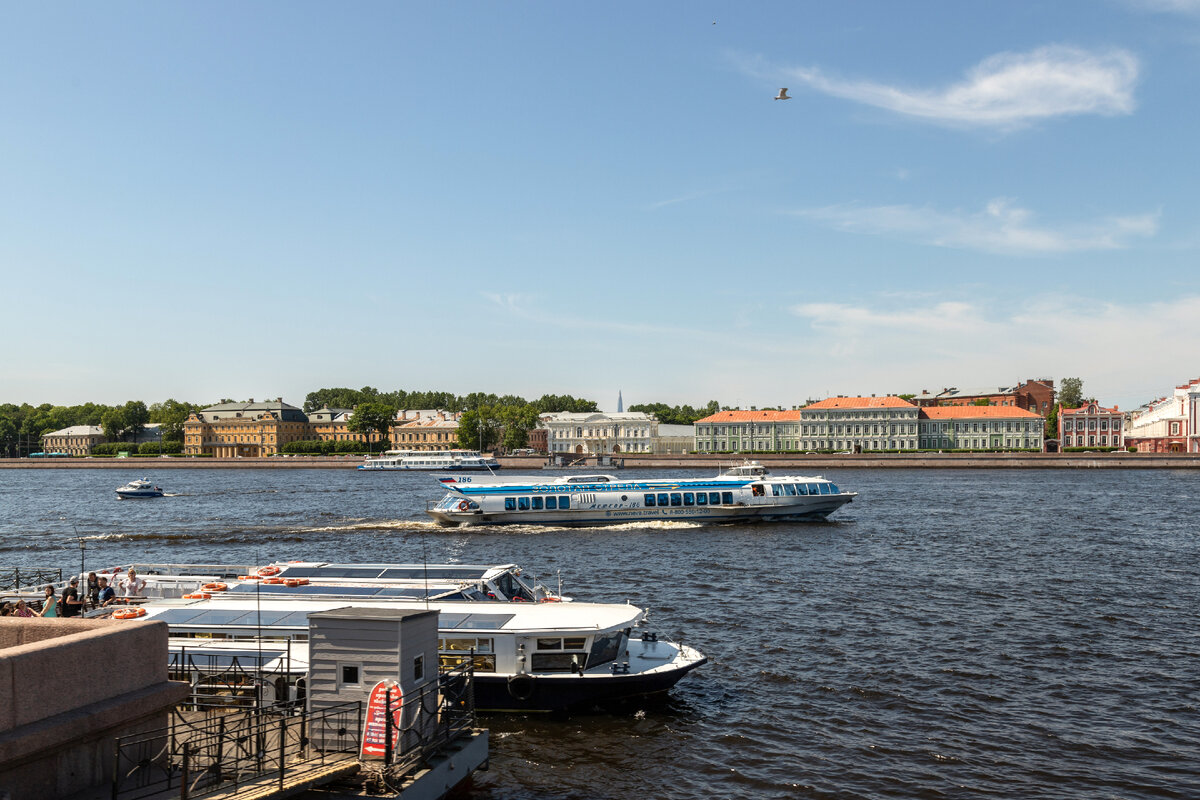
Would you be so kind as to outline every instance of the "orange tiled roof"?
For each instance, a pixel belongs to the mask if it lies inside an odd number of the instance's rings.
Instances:
[[[945,406],[925,407],[920,410],[919,417],[929,419],[1013,418],[1032,418],[1041,419],[1040,414],[1013,406],[983,406],[967,405],[965,406]]]
[[[736,410],[726,410],[695,421],[699,423],[744,422],[767,421],[784,421],[801,419],[800,410],[754,410],[750,411]]]
[[[1095,413],[1102,414],[1116,414],[1120,413],[1118,407],[1108,408],[1103,407],[1098,404],[1092,404],[1088,403],[1078,408],[1070,409],[1060,409],[1060,416],[1071,415],[1086,415],[1090,406],[1095,405]]]
[[[806,410],[815,409],[852,408],[856,409],[873,408],[915,408],[916,406],[897,396],[884,396],[882,397],[833,397],[805,406]]]

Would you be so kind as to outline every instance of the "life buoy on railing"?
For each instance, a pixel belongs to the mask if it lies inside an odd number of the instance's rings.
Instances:
[[[145,616],[147,612],[144,608],[135,607],[133,608],[125,608],[117,610],[112,615],[114,619],[131,619]]]
[[[535,678],[529,674],[523,673],[510,676],[507,681],[507,691],[513,698],[522,701],[529,700],[532,696],[536,687]]]
[[[211,594],[204,592],[197,592],[183,595],[183,599],[211,599]]]
[[[457,508],[461,511],[466,511],[469,507],[469,503],[464,500],[459,502]]]
[[[278,575],[282,570],[278,567],[273,565],[259,568],[256,573],[260,576],[271,576]]]
[[[205,583],[202,588],[208,591],[214,591],[219,592],[226,591],[228,588],[227,584],[222,582]]]

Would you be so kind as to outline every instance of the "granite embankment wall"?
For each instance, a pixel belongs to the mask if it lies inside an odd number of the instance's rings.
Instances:
[[[785,468],[802,470],[888,468],[969,468],[1072,469],[1087,468],[1200,469],[1200,454],[1171,453],[1165,454],[1115,452],[1050,454],[1037,453],[853,454],[822,455],[778,454],[757,454],[745,457],[758,461],[774,472]],[[228,458],[133,458],[0,459],[0,468],[73,469],[83,468],[114,469],[150,474],[169,469],[353,469],[363,461],[360,457]],[[741,462],[744,457],[731,455],[626,455],[615,455],[629,468],[670,469],[713,469]],[[545,456],[501,457],[502,467],[509,470],[531,471],[541,469],[547,460]],[[596,467],[592,458],[587,467],[588,471],[607,472],[610,467]]]

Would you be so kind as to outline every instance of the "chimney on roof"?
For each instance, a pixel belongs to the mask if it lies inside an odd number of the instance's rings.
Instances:
[[[253,397],[249,398],[248,403],[252,404],[255,402]]]
[[[276,402],[283,403],[282,398],[281,396],[276,398]]]

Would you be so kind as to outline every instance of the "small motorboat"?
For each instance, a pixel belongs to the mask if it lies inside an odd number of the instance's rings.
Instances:
[[[119,499],[142,499],[162,497],[165,493],[161,488],[155,485],[148,479],[140,479],[131,481],[123,486],[117,488],[116,493]]]

